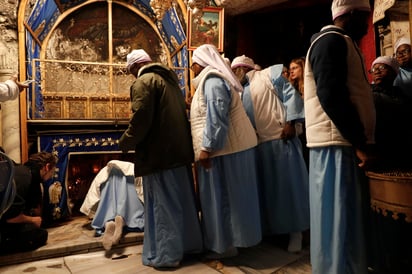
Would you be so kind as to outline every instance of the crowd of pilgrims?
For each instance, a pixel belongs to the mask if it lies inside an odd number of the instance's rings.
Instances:
[[[127,57],[127,69],[136,78],[130,89],[133,115],[126,130],[119,141],[119,148],[124,152],[134,150],[136,155],[135,163],[112,162],[97,186],[90,189],[88,195],[93,191],[98,204],[97,215],[89,215],[91,205],[82,205],[83,212],[91,217],[100,216],[92,226],[101,233],[105,250],[111,249],[127,231],[144,231],[143,264],[157,268],[178,267],[186,254],[199,253],[209,259],[219,259],[236,256],[240,248],[251,247],[274,235],[288,235],[286,250],[293,253],[302,251],[304,232],[310,231],[311,259],[313,273],[366,273],[367,258],[361,257],[365,248],[359,235],[361,213],[365,208],[355,200],[359,198],[356,184],[344,185],[351,181],[358,182],[358,166],[375,169],[396,168],[410,168],[407,158],[412,149],[412,129],[408,126],[412,111],[412,60],[410,39],[402,36],[394,46],[394,56],[378,56],[369,69],[373,81],[365,83],[363,59],[350,54],[347,61],[326,50],[328,44],[340,49],[343,43],[349,53],[358,51],[355,41],[365,33],[357,33],[351,26],[351,20],[359,23],[370,10],[368,1],[334,0],[332,6],[334,24],[326,27],[313,37],[307,56],[294,58],[288,65],[275,64],[263,69],[249,57],[241,54],[232,60],[224,59],[214,45],[204,44],[193,51],[192,64],[194,95],[185,101],[181,94],[177,78],[173,70],[164,65],[152,62],[151,58],[143,49],[133,50]],[[30,228],[42,231],[38,242],[27,244],[13,238],[12,232],[27,233],[28,228],[17,230],[18,217],[41,207],[37,199],[25,198],[36,202],[31,208],[12,206],[12,210],[2,216],[1,253],[34,250],[47,243],[47,233],[40,227],[41,219],[37,217]],[[35,166],[34,182],[38,184],[50,177],[50,170],[56,165],[53,156],[40,154],[31,158],[29,166]],[[330,108],[342,94],[326,96],[329,84],[340,77],[337,73],[342,73],[349,92],[356,97],[349,107],[349,95],[344,95],[341,104],[348,109],[339,110]],[[349,131],[345,119],[356,122],[372,115],[376,121],[373,151],[364,134],[359,122]],[[112,181],[132,185],[138,180],[143,183],[143,199],[137,198],[134,187],[118,188],[116,183],[106,183],[114,176],[118,176]],[[358,72],[355,79],[362,78],[362,88],[370,89],[372,101],[356,91],[349,77]],[[325,70],[326,60],[342,65],[343,69]],[[365,113],[360,108],[368,111],[371,101],[375,112]],[[361,121],[365,127],[365,135],[371,121]],[[363,166],[365,159],[372,159],[372,165]],[[353,71],[348,71],[349,61],[354,61]],[[359,108],[356,99],[366,104]],[[325,127],[316,127],[325,122],[329,124]],[[330,192],[335,188],[340,188],[331,196]],[[350,116],[358,110],[359,116]],[[334,74],[336,79],[326,78]]]

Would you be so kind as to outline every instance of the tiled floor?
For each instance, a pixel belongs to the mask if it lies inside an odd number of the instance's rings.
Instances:
[[[308,262],[309,258],[307,251],[297,254],[290,254],[281,249],[266,244],[262,244],[258,246],[244,250],[240,250],[240,254],[236,258],[221,260],[204,260],[200,258],[193,258],[184,260],[181,266],[177,269],[163,270],[159,270],[142,265],[141,261],[142,245],[135,245],[122,248],[116,248],[110,252],[98,251],[82,254],[47,259],[0,267],[0,273],[5,274],[27,273],[40,274],[80,274],[101,273],[120,274],[172,272],[176,274],[191,274],[195,273],[204,274],[240,274],[244,273],[251,274],[311,274],[311,269]]]
[[[61,226],[49,229],[49,239],[47,245],[36,250],[36,251],[4,256],[0,256],[0,273],[33,273],[46,274],[87,273],[155,273],[160,271],[150,267],[143,266],[141,260],[143,233],[128,233],[111,251],[107,252],[103,249],[100,237],[94,237],[94,231],[90,226],[90,221],[85,217],[79,217]],[[309,253],[307,249],[297,254],[287,253],[279,242],[265,241],[258,246],[239,250],[239,255],[233,258],[221,260],[205,260],[200,256],[184,260],[181,267],[177,269],[163,272],[184,273],[213,273],[236,274],[246,273],[255,274],[310,274]]]

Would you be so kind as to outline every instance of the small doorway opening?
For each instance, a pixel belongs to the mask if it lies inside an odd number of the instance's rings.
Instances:
[[[85,216],[80,212],[80,208],[83,203],[92,182],[100,170],[106,166],[109,161],[114,160],[133,162],[134,153],[129,153],[101,151],[102,152],[71,152],[68,156],[68,163],[66,180],[66,184],[68,196],[68,204],[72,217],[81,216]]]

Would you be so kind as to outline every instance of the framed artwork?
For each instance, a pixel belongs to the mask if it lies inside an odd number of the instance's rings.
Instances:
[[[223,52],[224,30],[224,9],[215,7],[207,7],[203,9],[203,15],[199,18],[195,18],[190,10],[188,14],[188,49],[193,50],[203,44],[211,44],[215,45],[219,52]]]

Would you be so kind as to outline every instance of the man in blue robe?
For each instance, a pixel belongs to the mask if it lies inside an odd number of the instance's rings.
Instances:
[[[255,128],[259,144],[257,148],[258,170],[261,194],[263,231],[265,235],[280,234],[289,234],[288,252],[299,252],[302,248],[302,231],[309,229],[309,197],[308,174],[302,152],[302,145],[296,133],[295,122],[304,120],[304,113],[303,100],[298,92],[286,78],[282,76],[283,64],[274,65],[262,70],[257,70],[254,61],[248,57],[244,55],[235,58],[230,66],[244,87],[242,95],[242,102],[249,117]]]
[[[375,125],[375,110],[372,92],[368,79],[362,54],[356,43],[367,33],[370,5],[368,0],[334,0],[332,4],[332,15],[334,24],[323,27],[321,31],[314,35],[306,57],[304,87],[305,114],[307,145],[310,151],[309,182],[311,233],[311,257],[312,273],[317,274],[331,273],[338,274],[349,273],[358,274],[367,273],[366,239],[364,234],[365,210],[367,201],[364,189],[368,182],[363,169],[371,163],[371,151],[374,143]]]

